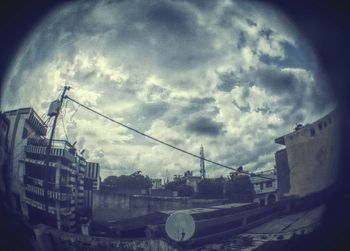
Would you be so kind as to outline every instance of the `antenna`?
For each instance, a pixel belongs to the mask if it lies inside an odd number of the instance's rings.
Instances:
[[[201,144],[200,151],[200,170],[201,178],[204,179],[206,175],[205,172],[205,167],[204,158],[205,160],[204,153],[204,149],[202,145]]]

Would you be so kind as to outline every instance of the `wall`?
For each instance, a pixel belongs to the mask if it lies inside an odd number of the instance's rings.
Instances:
[[[36,237],[38,246],[40,250],[51,251],[59,250],[74,251],[88,250],[91,251],[139,251],[143,250],[148,251],[173,251],[177,250],[169,245],[164,241],[160,239],[120,239],[103,237],[85,236],[78,234],[64,232],[42,225],[38,225],[34,230]]]
[[[283,149],[278,151],[275,154],[275,158],[277,169],[277,184],[278,188],[277,191],[278,197],[280,197],[284,194],[288,193],[290,190],[290,172],[288,162],[287,149]]]
[[[284,195],[293,195],[302,196],[325,189],[336,181],[337,175],[337,161],[339,142],[339,125],[337,112],[332,112],[321,119],[317,121],[283,137],[283,142],[286,147],[287,156],[290,175],[290,191]]]
[[[134,217],[149,214],[156,211],[172,210],[177,209],[183,209],[222,204],[225,200],[207,200],[176,197],[163,197],[140,195],[130,195],[101,191],[94,191],[93,214],[93,220],[97,222],[105,222],[111,220]]]
[[[25,157],[24,151],[24,147],[27,143],[27,139],[23,139],[22,134],[25,127],[28,131],[28,136],[34,133],[30,126],[26,125],[25,120],[28,116],[27,114],[17,114],[17,113],[10,116],[7,113],[6,117],[10,120],[10,126],[8,135],[8,139],[10,150],[10,156],[11,154],[10,163],[10,175],[11,179],[10,184],[11,190],[16,197],[13,202],[17,207],[24,215],[28,215],[28,210],[25,202],[23,199],[25,196],[25,191],[23,186],[24,164],[19,161]]]

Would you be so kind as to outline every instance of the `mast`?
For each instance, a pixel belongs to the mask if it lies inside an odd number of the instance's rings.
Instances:
[[[48,144],[46,148],[45,154],[44,165],[44,177],[43,182],[44,188],[45,212],[46,220],[49,221],[48,199],[49,177],[49,171],[48,173],[49,165],[49,161],[50,153],[52,146],[53,138],[60,110],[62,106],[63,100],[65,96],[66,91],[72,88],[68,86],[64,86],[64,89],[61,95],[60,100],[56,100],[51,103],[48,114],[49,117],[54,117],[53,125],[50,134],[50,136]],[[60,219],[59,205],[56,205],[57,227],[60,231],[61,228]],[[56,183],[57,179],[59,183],[59,178],[58,176],[58,180],[57,177],[55,179],[55,189],[56,189],[60,190],[59,186],[60,185]]]
[[[201,178],[204,179],[206,175],[205,169],[205,165],[204,160],[205,159],[204,154],[204,149],[202,145],[201,144],[200,151],[200,170]]]

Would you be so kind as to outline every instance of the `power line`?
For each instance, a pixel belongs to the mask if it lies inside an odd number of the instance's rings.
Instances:
[[[69,141],[67,134],[67,133],[64,122],[62,115],[61,118],[60,116],[61,120],[64,132],[66,140]]]
[[[66,115],[66,109],[62,109],[62,113],[60,114],[60,118],[62,123],[63,129],[65,136],[66,140],[69,141],[69,139],[67,135],[67,132],[65,126],[64,119]],[[64,108],[67,108],[67,104],[68,100],[65,100],[64,104]]]
[[[203,160],[216,165],[219,166],[235,171],[237,171],[238,170],[234,168],[214,161],[207,159],[193,153],[187,151],[175,146],[168,143],[162,140],[153,137],[138,130],[126,125],[111,118],[81,103],[66,95],[65,98],[66,98],[77,104],[82,107],[100,116],[112,122],[124,127],[141,135],[159,143],[167,146],[174,149],[191,156],[199,159],[203,159]],[[261,175],[255,175],[269,180],[273,179],[269,177],[265,177]],[[249,175],[250,175],[249,172],[245,171],[240,171]]]

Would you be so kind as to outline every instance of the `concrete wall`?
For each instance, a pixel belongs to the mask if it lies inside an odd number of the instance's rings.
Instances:
[[[39,250],[52,251],[58,250],[75,251],[85,250],[94,251],[121,251],[119,250],[128,251],[139,251],[143,250],[148,251],[173,251],[177,250],[169,245],[164,241],[160,239],[121,239],[102,237],[87,236],[60,231],[43,225],[40,225],[35,228],[35,233]]]
[[[306,126],[299,130],[288,135],[284,136],[284,143],[286,147],[287,157],[290,174],[290,191],[285,195],[295,195],[302,196],[325,189],[336,181],[337,175],[337,162],[339,143],[339,121],[338,115],[336,112],[332,112],[314,123]]]
[[[99,191],[94,191],[93,216],[93,220],[99,222],[103,222],[125,218],[135,217],[152,213],[156,211],[172,210],[177,209],[183,209],[199,207],[222,204],[224,200],[207,200],[176,197],[163,197],[140,195],[130,195]]]
[[[286,148],[276,152],[275,155],[275,160],[277,168],[277,194],[279,198],[284,194],[287,194],[290,190],[290,169],[289,169],[287,152]]]
[[[24,147],[27,143],[27,139],[22,137],[23,131],[25,127],[29,133],[26,135],[34,135],[34,130],[24,120],[28,118],[28,114],[18,114],[18,119],[16,113],[15,115],[7,116],[10,122],[10,126],[8,135],[8,139],[10,150],[11,157],[10,162],[11,191],[17,198],[13,200],[17,207],[20,207],[20,211],[25,215],[28,215],[28,209],[26,204],[24,200],[25,195],[25,191],[23,183],[24,169],[24,163],[20,161],[25,157],[24,151]]]

